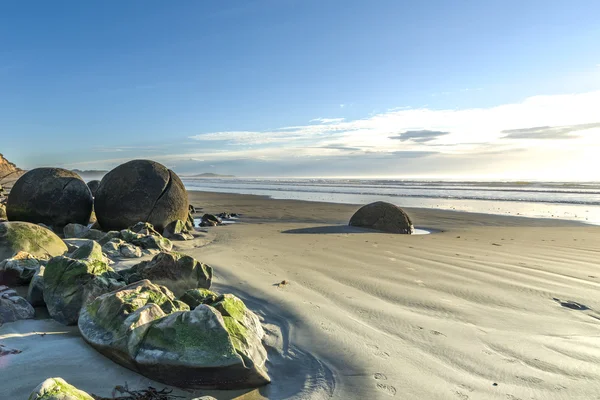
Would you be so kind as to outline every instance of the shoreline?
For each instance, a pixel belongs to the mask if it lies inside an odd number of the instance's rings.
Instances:
[[[347,223],[354,212],[366,204],[341,203],[318,201],[287,199],[276,199],[267,195],[260,195],[189,190],[190,204],[198,205],[204,214],[206,208],[209,212],[218,213],[232,206],[232,212],[237,212],[234,207],[252,207],[253,214],[243,216],[252,220],[276,221],[315,222]],[[499,226],[546,226],[550,227],[579,226],[598,226],[582,221],[485,213],[430,208],[400,207],[408,213],[416,228],[445,230],[442,226],[445,220],[453,221],[453,226],[461,219],[466,227],[473,223],[477,224]],[[315,218],[314,216],[303,214],[299,218],[292,215],[270,215],[260,211],[258,204],[260,203],[275,204],[279,207],[292,208],[299,205],[312,204],[321,209],[328,208],[334,209],[339,212],[332,213],[332,217],[324,220],[322,214]],[[344,220],[343,216],[348,216]]]

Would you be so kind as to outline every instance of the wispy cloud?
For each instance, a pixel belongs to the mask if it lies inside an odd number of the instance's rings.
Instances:
[[[506,130],[502,131],[504,139],[542,139],[546,140],[551,139],[574,139],[578,137],[575,135],[571,135],[571,133],[581,131],[598,128],[600,128],[600,122],[596,123],[584,124],[565,126],[546,126],[527,128]]]
[[[450,132],[445,131],[423,130],[414,130],[412,131],[407,131],[399,134],[395,136],[390,136],[390,139],[394,139],[404,141],[412,141],[418,143],[426,143],[434,140],[442,136],[450,134]]]
[[[309,121],[310,122],[316,122],[324,124],[331,123],[337,123],[341,122],[345,120],[344,118],[316,118]]]

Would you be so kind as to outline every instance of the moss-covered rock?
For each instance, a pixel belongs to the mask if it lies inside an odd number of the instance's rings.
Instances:
[[[120,232],[118,231],[109,231],[100,239],[98,241],[99,244],[103,246],[103,245],[107,243],[113,239],[117,239],[120,238]]]
[[[31,394],[27,400],[94,400],[93,397],[86,393],[67,383],[64,379],[58,377],[56,378],[50,378],[41,383]]]
[[[208,388],[229,389],[262,386],[270,381],[265,369],[266,352],[258,336],[233,317],[223,315],[214,307],[204,304],[199,305],[192,311],[183,303],[174,299],[173,294],[167,289],[145,280],[128,286],[116,291],[100,296],[83,308],[79,321],[79,329],[84,339],[100,352],[115,361],[152,379],[171,385],[187,388]],[[222,307],[244,320],[243,314],[248,311],[243,304],[226,301]]]
[[[179,300],[187,304],[192,309],[196,308],[199,304],[211,304],[216,302],[223,297],[216,293],[207,289],[197,288],[188,290],[181,296],[180,296]]]
[[[11,258],[1,261],[0,262],[0,285],[15,286],[27,285],[40,267],[40,261],[28,253],[24,252],[20,252]]]
[[[37,258],[46,259],[63,254],[67,251],[67,247],[63,241],[55,234],[50,230],[35,224],[24,222],[2,222],[0,225],[0,261],[10,258],[20,251],[26,252]]]
[[[162,252],[155,256],[152,260],[142,262],[121,273],[130,284],[137,278],[148,279],[157,284],[166,286],[178,296],[183,294],[186,290],[196,288],[210,288],[212,280],[212,268],[209,266],[200,262],[189,256],[178,253],[170,252],[172,253]]]
[[[103,261],[98,259],[96,251],[91,250],[88,258],[84,258],[85,251],[75,255],[83,258],[73,258],[64,256],[54,257],[48,262],[44,274],[44,283],[43,296],[51,317],[61,323],[69,326],[78,322],[79,312],[86,298],[90,296],[86,294],[86,285],[90,284],[96,277],[103,275],[107,278],[116,280],[119,276]],[[82,250],[82,246],[76,252]]]

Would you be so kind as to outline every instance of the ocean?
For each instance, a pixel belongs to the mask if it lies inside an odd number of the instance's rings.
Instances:
[[[386,201],[402,207],[418,207],[506,215],[576,220],[591,224],[600,224],[600,182],[500,182],[400,180],[380,179],[287,179],[265,178],[226,178],[214,179],[181,177],[188,190],[263,195],[278,199],[289,199],[338,203],[363,204],[375,201]]]

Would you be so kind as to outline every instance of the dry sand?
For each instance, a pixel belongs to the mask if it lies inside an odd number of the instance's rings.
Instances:
[[[262,389],[243,392],[207,392],[218,398],[385,399],[389,398],[410,399],[600,399],[600,227],[556,221],[407,208],[416,226],[440,230],[432,235],[407,236],[378,233],[344,226],[358,206],[268,199],[264,197],[197,192],[190,194],[192,203],[207,212],[231,211],[244,214],[238,224],[213,228],[197,242],[204,246],[192,248],[193,242],[182,246],[189,254],[215,267],[215,290],[236,293],[264,319],[273,383]],[[0,399],[25,399],[32,389],[46,377],[59,376],[87,391],[107,396],[114,385],[128,383],[130,387],[163,387],[109,361],[84,344],[75,329],[65,328],[54,322],[41,320],[12,323],[0,327],[0,343],[24,352],[0,358]],[[51,332],[42,337],[32,332]]]

